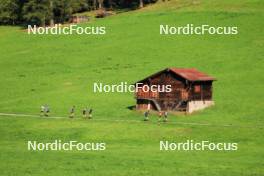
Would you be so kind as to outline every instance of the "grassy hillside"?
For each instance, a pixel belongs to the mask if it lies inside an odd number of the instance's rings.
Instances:
[[[102,19],[82,25],[107,26],[107,35],[101,36],[76,35],[66,36],[52,36],[28,35],[18,27],[0,27],[0,78],[1,82],[0,95],[0,112],[11,113],[38,114],[40,105],[46,103],[50,105],[53,116],[67,116],[70,106],[76,105],[79,113],[84,106],[93,107],[95,120],[111,119],[134,120],[138,122],[92,121],[87,122],[81,119],[44,119],[28,117],[8,117],[0,116],[0,126],[1,160],[0,169],[4,175],[49,175],[79,175],[216,175],[260,175],[264,173],[263,164],[264,148],[263,135],[263,82],[264,78],[263,73],[263,47],[264,41],[263,34],[264,2],[256,0],[212,1],[208,0],[192,1],[172,1],[165,3],[158,3],[138,11],[134,11]],[[214,98],[216,106],[190,116],[170,116],[170,121],[193,123],[209,123],[214,126],[201,126],[178,124],[166,124],[158,125],[153,117],[147,125],[142,122],[142,114],[129,110],[128,106],[136,105],[132,93],[92,93],[93,82],[102,82],[108,84],[117,84],[123,81],[132,83],[166,67],[194,67],[216,77],[218,81],[214,82]],[[27,152],[26,147],[26,140],[50,141],[55,139],[88,141],[106,141],[109,147],[106,152]],[[239,142],[239,148],[238,152],[159,152],[159,141],[163,139],[174,141],[183,141],[187,139],[200,140],[209,140],[217,142]],[[159,36],[159,24],[166,24],[178,26],[187,24],[221,26],[238,26],[240,35],[228,36],[197,35],[187,36]],[[234,127],[222,127],[228,124]]]

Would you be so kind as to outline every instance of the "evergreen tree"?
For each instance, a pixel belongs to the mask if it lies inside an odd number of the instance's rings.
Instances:
[[[18,0],[3,0],[5,1],[0,1],[0,23],[3,24],[16,24],[17,21],[19,17],[19,5]]]
[[[23,9],[23,17],[26,23],[29,24],[41,26],[45,26],[49,21],[51,19],[50,2],[47,0],[46,1],[40,0],[29,0],[24,4]]]

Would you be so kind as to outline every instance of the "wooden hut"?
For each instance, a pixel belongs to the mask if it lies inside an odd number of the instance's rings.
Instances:
[[[146,92],[142,88],[138,88],[135,94],[137,104],[136,108],[139,110],[146,110],[169,111],[184,111],[189,113],[206,108],[215,104],[212,98],[213,90],[212,84],[215,79],[207,74],[201,72],[194,68],[167,68],[144,79],[137,82],[136,84],[147,85],[147,86],[156,85],[163,86],[167,85],[171,85],[171,92],[161,92],[150,90]]]
[[[73,23],[81,23],[89,21],[89,17],[84,15],[75,15],[71,16],[70,22]]]

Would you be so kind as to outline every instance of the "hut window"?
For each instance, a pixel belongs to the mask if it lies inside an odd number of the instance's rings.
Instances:
[[[195,93],[199,93],[201,90],[201,86],[199,85],[195,85],[194,87],[194,91]]]

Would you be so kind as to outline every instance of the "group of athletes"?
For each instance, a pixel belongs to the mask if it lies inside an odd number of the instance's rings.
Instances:
[[[40,111],[40,116],[43,117],[48,117],[50,113],[50,109],[48,105],[42,105]],[[92,114],[93,110],[91,107],[90,109],[87,107],[83,109],[82,112],[83,118],[92,119]],[[69,118],[73,118],[75,117],[75,113],[76,107],[74,104],[70,109],[69,114]]]
[[[83,118],[93,119],[92,118],[92,114],[93,110],[91,107],[90,109],[87,107],[82,110],[82,114]],[[77,107],[73,106],[72,106],[70,110],[70,115],[69,116],[70,118],[74,118],[75,116],[75,108]]]
[[[166,111],[159,111],[158,118],[159,116],[158,121],[159,122],[163,122],[161,121],[166,122],[168,121],[168,112]],[[144,121],[149,121],[150,111],[148,110],[149,111],[145,111],[144,114]]]
[[[82,114],[83,118],[90,119],[92,119],[92,115],[93,109],[87,107],[82,110]],[[40,116],[43,116],[48,117],[50,112],[50,109],[48,105],[42,105],[41,108],[40,112]],[[159,115],[158,113],[159,118],[158,121],[161,122],[161,121],[166,122],[168,121],[168,112],[166,111],[159,111]],[[73,118],[75,117],[76,107],[74,104],[70,109],[69,114],[69,118]],[[144,112],[144,121],[149,121],[150,112],[149,110]]]

